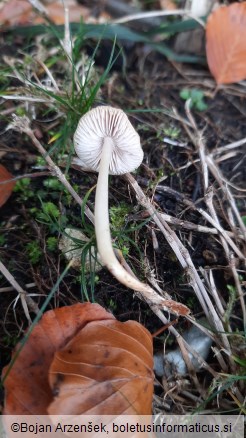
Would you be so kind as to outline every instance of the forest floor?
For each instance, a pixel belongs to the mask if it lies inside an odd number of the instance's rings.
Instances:
[[[51,299],[45,310],[89,300],[99,303],[121,321],[133,319],[141,323],[153,334],[155,354],[177,348],[175,337],[166,331],[155,333],[165,325],[138,295],[123,286],[105,269],[87,272],[71,267],[63,278],[58,281],[69,262],[59,248],[59,241],[69,227],[84,231],[93,246],[95,242],[94,230],[88,219],[81,216],[81,208],[52,173],[29,136],[13,129],[12,115],[29,117],[32,132],[62,171],[82,199],[88,195],[87,204],[93,212],[94,191],[87,193],[97,183],[97,174],[79,169],[73,162],[73,133],[80,116],[87,106],[110,105],[124,110],[139,134],[144,152],[144,161],[133,175],[148,200],[174,232],[181,249],[175,249],[138,197],[127,177],[110,177],[109,188],[110,219],[115,246],[120,249],[125,259],[139,278],[168,293],[172,299],[189,307],[196,321],[205,316],[202,325],[210,328],[214,336],[212,348],[206,358],[209,367],[178,376],[174,369],[170,375],[156,376],[154,412],[183,413],[198,409],[210,412],[237,412],[244,405],[246,360],[245,356],[244,311],[245,277],[245,236],[243,226],[246,216],[245,173],[245,140],[246,136],[245,115],[245,87],[240,83],[217,88],[207,67],[199,64],[182,64],[168,60],[144,44],[126,44],[107,74],[96,95],[92,95],[92,91],[109,66],[113,43],[102,40],[97,48],[94,40],[77,43],[75,65],[80,61],[80,73],[87,74],[83,102],[71,97],[74,85],[70,77],[72,70],[55,36],[32,37],[8,33],[0,36],[1,93],[14,96],[8,99],[1,98],[0,139],[0,161],[17,180],[12,194],[0,210],[0,261],[39,309],[51,293]],[[29,300],[20,299],[20,295],[7,276],[0,274],[0,343],[2,368],[10,361],[12,350],[35,315]],[[164,314],[181,335],[193,325],[190,319]],[[198,297],[199,287],[208,294],[203,305]],[[202,286],[194,285],[194,271],[202,281]],[[84,258],[86,249],[82,240],[79,245]],[[220,332],[220,326],[224,329],[224,339]]]

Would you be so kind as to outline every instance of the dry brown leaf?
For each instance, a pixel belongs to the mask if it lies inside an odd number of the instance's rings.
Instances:
[[[0,10],[0,25],[9,26],[29,24],[37,24],[45,22],[44,18],[40,15],[38,15],[32,7],[28,0],[9,0]],[[70,22],[80,22],[82,18],[85,20],[89,18],[90,14],[90,9],[79,4],[74,0],[67,0],[66,5],[69,11],[69,18]],[[62,1],[56,1],[45,5],[45,10],[49,18],[57,25],[64,24],[64,9]]]
[[[1,8],[0,13],[0,25],[4,25],[7,26],[11,25],[12,26],[20,24],[24,24],[28,22],[29,20],[30,15],[32,11],[32,7],[28,1],[26,0],[10,0]]]
[[[215,10],[209,17],[206,28],[206,47],[208,64],[211,72],[218,84],[223,84],[237,82],[246,78],[246,2],[241,3],[234,3],[228,6],[223,6]]]
[[[113,315],[97,304],[85,303],[61,308],[46,312],[40,321],[35,327],[16,360],[4,383],[5,389],[5,401],[4,414],[21,414],[44,415],[48,412],[53,414],[88,413],[112,414],[120,412],[130,413],[150,414],[153,389],[153,376],[152,339],[150,333],[146,329],[136,322],[130,321],[123,323],[116,321]],[[5,367],[3,377],[9,368]]]
[[[69,12],[69,22],[80,22],[81,19],[86,20],[90,17],[90,9],[79,4],[74,0],[69,0],[69,2],[65,2]],[[45,6],[46,10],[49,17],[56,25],[64,24],[64,8],[62,2],[57,1]],[[44,21],[41,17],[35,17],[35,24],[40,23]]]
[[[55,397],[48,409],[49,414],[53,414],[90,415],[130,415],[139,414],[144,415],[151,414],[153,387],[153,364],[152,341],[150,333],[136,321],[128,321],[124,323],[114,320],[90,322],[85,328],[78,333],[64,349],[56,353],[50,369],[50,383]]]
[[[7,170],[4,166],[0,164],[0,207],[6,203],[12,192],[15,185],[15,181],[11,181],[6,183],[4,182],[7,181],[13,178],[13,177]]]
[[[171,0],[159,0],[160,6],[161,9],[164,10],[176,10],[177,8],[177,6],[175,2]]]
[[[5,402],[4,413],[24,415],[33,414],[45,415],[47,412],[47,406],[52,402],[53,396],[48,381],[48,371],[56,351],[64,347],[71,338],[77,334],[88,322],[93,320],[114,319],[114,317],[99,305],[88,303],[80,304],[64,307],[46,312],[40,321],[34,328],[28,340],[21,351],[4,383],[5,391]],[[7,365],[3,371],[3,377],[9,368]],[[19,349],[20,345],[19,343],[12,355]]]

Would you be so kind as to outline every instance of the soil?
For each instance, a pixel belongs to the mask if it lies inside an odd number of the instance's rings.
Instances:
[[[207,109],[200,112],[192,108],[192,114],[209,153],[246,137],[245,112],[245,96],[239,83],[217,89],[207,68],[199,65],[176,64],[140,45],[127,50],[125,73],[120,62],[111,69],[109,80],[103,87],[95,104],[108,104],[124,109],[129,115],[140,136],[145,155],[143,164],[134,176],[148,197],[159,211],[194,224],[210,226],[196,208],[206,209],[201,169],[198,159],[198,152],[188,133],[187,117],[184,100],[179,96],[183,88],[195,88],[203,91]],[[80,208],[72,201],[66,204],[60,190],[46,189],[43,183],[49,174],[48,168],[36,169],[37,153],[27,137],[11,130],[5,130],[11,118],[11,113],[0,118],[0,144],[1,162],[14,176],[33,174],[28,185],[29,196],[25,191],[15,191],[1,209],[0,234],[4,239],[0,248],[0,258],[22,288],[29,292],[40,308],[68,263],[57,247],[51,251],[47,247],[47,238],[51,236],[59,239],[60,233],[36,218],[33,209],[40,211],[42,202],[52,201],[56,204],[69,225],[80,228],[81,222]],[[122,230],[122,236],[130,225],[136,229],[129,235],[136,245],[130,245],[126,260],[143,281],[147,270],[152,269],[161,288],[167,291],[173,299],[189,306],[195,318],[202,316],[203,311],[195,296],[187,276],[161,232],[152,221],[144,222],[148,217],[123,177],[110,177],[109,205],[120,207],[124,202],[129,208]],[[179,227],[173,227],[188,251],[197,270],[213,271],[216,288],[225,302],[229,300],[229,286],[234,287],[234,280],[228,267],[228,261],[217,236]],[[120,322],[132,319],[140,322],[153,333],[162,327],[162,323],[136,294],[119,284],[104,268],[96,277],[94,300],[111,311]],[[10,283],[1,275],[0,311],[1,367],[5,366],[10,360],[12,350],[28,326],[28,322],[16,290],[3,291]],[[229,159],[220,160],[220,169],[226,179],[233,184],[232,191],[241,216],[246,215],[246,194],[239,190],[245,184],[245,149],[242,145]],[[46,310],[59,306],[69,305],[86,298],[81,293],[79,273],[71,268],[60,284]],[[229,230],[227,215],[228,204],[216,181],[210,173],[209,182],[215,193],[215,206],[222,228]],[[96,182],[96,174],[80,172],[73,166],[69,170],[70,183],[77,185],[81,198]],[[14,56],[26,41],[16,36],[11,43],[0,41],[1,63],[4,55]],[[47,147],[48,136],[44,121],[47,117],[37,110],[37,117],[32,126],[43,145]],[[242,331],[242,321],[239,302],[235,301],[233,311],[232,326],[234,330]],[[36,262],[30,259],[30,253],[27,249],[30,242],[37,242],[42,254]],[[198,375],[201,386],[207,389],[213,377],[204,371]],[[162,348],[167,331],[153,338],[155,352]],[[103,41],[96,62],[99,73],[103,71],[102,55],[104,48]],[[183,317],[175,325],[181,332],[191,326]],[[217,361],[211,354],[207,360],[216,371],[220,371]],[[160,379],[156,389],[156,395],[161,398],[164,392]],[[15,102],[7,101],[2,103],[3,110],[11,109]],[[243,263],[236,259],[237,268],[243,277]],[[17,79],[10,79],[10,86],[16,87],[20,85]],[[93,209],[94,193],[89,197],[89,204]],[[187,199],[195,205],[196,210],[187,206]],[[170,340],[168,348],[175,348],[175,340]],[[197,393],[190,382],[190,391]],[[30,311],[31,319],[36,316]],[[27,290],[28,283],[33,285]],[[87,284],[90,288],[88,275]]]

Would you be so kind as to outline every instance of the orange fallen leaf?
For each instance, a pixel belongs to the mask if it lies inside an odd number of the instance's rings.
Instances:
[[[4,413],[15,415],[33,415],[83,413],[117,414],[119,412],[130,413],[151,414],[151,407],[153,388],[153,373],[152,342],[150,333],[136,321],[130,321],[123,323],[116,321],[113,315],[97,304],[85,303],[52,310],[45,313],[39,323],[35,326],[28,339],[18,356],[4,382],[5,392],[5,400]],[[3,378],[8,370],[8,366],[3,369]]]
[[[0,207],[6,203],[12,192],[15,185],[15,181],[10,181],[6,183],[4,182],[10,180],[14,177],[10,174],[4,166],[0,164]]]
[[[35,24],[44,23],[45,21],[43,17],[37,13],[28,0],[9,0],[3,6],[0,10],[0,25],[9,26],[29,24]],[[74,0],[67,0],[66,5],[69,11],[69,18],[70,22],[79,22],[83,19],[88,19],[90,15],[90,9],[79,4]],[[58,25],[60,24],[64,24],[64,9],[62,1],[55,1],[51,3],[44,6],[47,15],[51,21]]]
[[[104,320],[90,323],[74,337],[66,347],[55,354],[49,373],[49,382],[55,397],[48,409],[49,414],[90,415],[132,415],[137,414],[146,415],[151,414],[153,387],[153,369],[152,342],[150,333],[136,321],[128,321],[124,323],[114,320]]]
[[[70,0],[66,3],[69,13],[69,19],[70,23],[73,22],[80,22],[83,18],[83,20],[87,20],[90,15],[90,9],[79,4],[74,0]],[[57,25],[64,24],[64,9],[62,1],[55,1],[45,7],[48,17]],[[34,21],[36,25],[37,24],[44,22],[41,16],[37,16]]]
[[[177,8],[177,6],[175,2],[171,0],[160,0],[160,8],[163,10],[176,10]]]
[[[241,3],[234,3],[228,6],[222,6],[215,10],[209,17],[206,28],[206,48],[208,64],[211,72],[218,84],[223,84],[237,82],[246,78],[246,2]]]
[[[4,25],[7,26],[12,25],[24,24],[28,22],[28,18],[30,15],[32,11],[32,7],[28,1],[26,0],[8,0],[3,6],[0,10],[0,25]]]
[[[48,372],[55,352],[66,345],[66,343],[82,329],[91,320],[114,319],[114,317],[100,306],[96,304],[85,303],[64,307],[46,312],[40,321],[34,328],[28,340],[19,354],[9,374],[4,382],[5,390],[5,402],[4,413],[24,415],[34,414],[45,415],[47,412],[47,407],[52,401],[53,397],[51,389],[48,382]],[[3,378],[8,369],[7,365],[3,371]],[[18,344],[13,354],[19,349],[20,345]]]

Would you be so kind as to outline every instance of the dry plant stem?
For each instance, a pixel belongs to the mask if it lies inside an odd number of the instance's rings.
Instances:
[[[246,228],[239,212],[234,199],[232,195],[230,190],[227,185],[223,184],[223,179],[224,179],[220,170],[211,157],[207,156],[206,155],[206,159],[208,166],[208,167],[213,176],[218,183],[223,192],[231,206],[233,212],[237,220],[242,233],[246,243]],[[234,228],[232,224],[232,229]]]
[[[66,7],[64,7],[64,25],[65,29],[64,36],[64,40],[61,42],[68,59],[70,59],[70,63],[71,63],[72,55],[72,37],[70,32],[69,13],[69,9]]]
[[[197,208],[197,211],[210,223],[215,227],[224,238],[233,250],[241,260],[245,260],[245,257],[241,251],[232,240],[229,236],[226,230],[224,230],[222,226],[215,220],[204,210],[201,208]]]
[[[219,234],[219,232],[216,228],[212,228],[205,226],[197,224],[195,224],[191,222],[176,218],[172,216],[165,213],[160,213],[164,220],[172,225],[173,225],[177,227],[181,227],[185,229],[192,230],[203,233],[205,233],[217,235]],[[233,234],[235,233],[227,233],[231,236],[235,235]]]
[[[220,351],[217,347],[213,347],[213,345],[211,348],[214,353],[214,355],[218,361],[221,367],[221,368],[224,372],[228,372],[228,367]]]
[[[205,393],[197,378],[196,371],[193,365],[190,357],[188,353],[187,355],[187,350],[184,339],[180,336],[177,338],[176,338],[182,355],[186,365],[188,371],[197,389],[202,396],[203,392],[205,395]]]
[[[214,151],[210,154],[207,156],[210,158],[217,157],[217,156],[225,153],[226,152],[240,147],[246,143],[246,138],[244,138],[242,139],[237,141],[226,145],[219,148]]]
[[[201,366],[203,368],[207,370],[213,377],[217,378],[219,374],[211,368],[203,358],[188,344],[173,326],[171,326],[167,329],[175,336],[180,348],[181,345],[181,351],[183,355],[183,346],[185,346],[186,350],[194,356],[197,360]],[[155,309],[155,313],[160,319],[165,325],[169,322],[167,318],[163,315],[160,309]],[[185,361],[185,356],[184,359]]]
[[[149,18],[165,16],[180,15],[187,15],[191,16],[189,10],[181,9],[175,9],[177,10],[167,11],[152,11],[133,14],[124,16],[124,17],[118,19],[111,22],[113,24],[121,24],[136,20],[140,20],[144,18]]]
[[[230,260],[230,266],[233,276],[235,284],[239,298],[242,310],[243,316],[244,328],[245,333],[246,331],[246,311],[245,298],[244,293],[242,289],[238,274],[236,269],[235,258],[232,254]]]
[[[236,244],[232,241],[231,237],[235,237],[235,225],[233,226],[231,225],[234,231],[232,232],[223,229],[218,221],[214,220],[206,211],[201,208],[196,207],[196,206],[193,202],[186,198],[180,193],[165,186],[158,186],[157,184],[156,188],[160,191],[165,193],[167,192],[176,197],[176,199],[184,203],[188,207],[193,210],[199,212],[208,222],[212,224],[215,228],[213,229],[206,227],[208,233],[210,229],[212,234],[222,234],[229,244],[234,250],[240,258],[244,259],[243,253],[237,248]],[[199,225],[194,226],[190,228],[189,222],[184,222],[184,227],[190,229],[197,229],[197,231],[203,231],[203,226],[201,230]],[[168,215],[161,213],[161,214],[166,221],[172,223],[169,218],[173,218]],[[182,224],[182,221],[174,217],[173,224]],[[244,235],[240,234],[239,236],[237,233],[237,237],[244,241]],[[189,167],[189,163],[187,166],[184,166],[178,169],[179,170]],[[196,162],[200,162],[200,160],[194,160],[193,164]]]
[[[225,311],[224,307],[223,307],[221,298],[218,294],[213,275],[213,271],[211,270],[209,270],[209,278],[210,288],[210,292],[213,297],[219,313],[221,318],[223,318]]]
[[[53,85],[54,89],[59,93],[60,91],[58,85],[53,76],[53,75],[44,62],[38,59],[35,61],[43,68],[50,80]],[[40,84],[41,86],[42,88],[42,83]]]
[[[53,175],[55,175],[68,191],[79,205],[82,206],[83,201],[82,200],[73,188],[59,168],[53,161],[39,141],[35,136],[33,132],[29,126],[30,120],[26,117],[20,117],[14,116],[14,122],[8,127],[24,133],[32,140],[34,145],[47,163],[50,170]],[[94,224],[94,216],[89,207],[85,205],[85,214],[90,221]]]
[[[105,265],[114,277],[121,283],[127,287],[139,292],[151,307],[154,305],[162,307],[163,309],[168,310],[165,305],[165,300],[160,296],[148,285],[139,281],[135,276],[133,276],[126,271],[116,258],[112,245],[110,230],[108,204],[108,173],[113,147],[113,140],[109,137],[105,137],[101,155],[99,172],[96,191],[95,204],[95,228],[97,241],[97,245],[100,256]]]
[[[194,136],[188,128],[188,134],[192,141],[194,145],[197,149],[199,154],[202,168],[202,172],[204,185],[204,195],[206,195],[209,188],[208,173],[208,168],[221,188],[231,206],[232,210],[236,217],[246,242],[246,229],[233,197],[228,187],[224,183],[225,179],[222,174],[219,168],[215,164],[211,155],[206,154],[205,147],[202,135],[198,129],[195,121],[190,111],[189,102],[185,106],[187,116],[196,135]],[[220,225],[218,219],[217,221],[218,225],[225,239],[235,252],[240,258],[245,259],[245,256],[241,252],[237,252],[237,247]],[[234,222],[231,227],[234,232]]]
[[[0,293],[10,292],[16,290],[13,286],[8,286],[10,287],[4,287],[0,288]],[[36,287],[36,284],[34,283],[29,283],[25,285],[26,290],[27,289],[31,288]]]
[[[12,275],[0,260],[0,270],[4,276],[9,282],[12,286],[19,294],[25,314],[27,319],[30,324],[32,323],[29,313],[28,308],[37,315],[39,313],[39,309],[37,305],[33,300],[27,293],[17,282]]]
[[[136,181],[131,174],[126,174],[125,177],[130,184],[134,191],[140,204],[145,208],[146,208],[153,220],[162,232],[171,247],[176,255],[181,265],[187,272],[190,276],[190,281],[203,308],[209,320],[209,312],[207,307],[203,296],[205,291],[200,279],[191,260],[188,252],[184,246],[183,246],[174,232],[164,221],[162,216],[157,212]]]
[[[204,193],[206,203],[208,203],[208,192],[209,188],[208,169],[205,150],[205,146],[203,140],[202,134],[198,130],[194,119],[190,111],[189,102],[188,100],[186,106],[185,104],[186,113],[190,122],[192,127],[196,133],[196,137],[191,133],[190,129],[186,127],[186,130],[194,145],[197,149],[200,159],[202,170]],[[211,212],[211,203],[209,204],[210,216],[207,212],[200,208],[197,209],[203,217],[207,219],[220,233],[240,259],[244,260],[245,258],[244,254],[240,250],[234,242],[228,235],[226,231],[223,229],[218,220],[217,216],[214,215],[214,207]],[[212,187],[209,192],[212,193]]]
[[[244,327],[245,331],[246,329],[246,310],[244,297],[243,290],[242,290],[235,263],[235,258],[233,253],[229,251],[229,250],[226,240],[225,242],[222,236],[221,237],[221,242],[229,264],[235,283],[240,302],[242,310]],[[210,208],[212,214],[213,214],[214,218],[218,220],[217,217],[216,213],[213,206],[211,197],[207,197],[207,204]]]
[[[213,370],[196,351],[191,348],[190,346],[178,332],[174,326],[170,325],[168,319],[164,315],[160,314],[159,309],[152,309],[156,315],[161,319],[164,324],[168,326],[168,330],[175,336],[180,348],[184,360],[189,370],[190,360],[188,356],[189,364],[186,360],[187,355],[185,349],[191,353],[195,357],[202,367],[206,368],[215,378],[217,374]],[[217,338],[206,328],[202,326],[191,316],[187,315],[186,318],[188,320],[194,325],[195,325],[215,342],[216,342]],[[161,290],[153,275],[149,280],[154,287],[161,292]]]
[[[214,306],[204,285],[196,270],[188,252],[176,235],[165,222],[159,213],[155,209],[131,174],[126,174],[125,177],[135,191],[138,200],[141,205],[146,208],[156,224],[164,235],[167,241],[175,253],[181,265],[186,271],[189,277],[191,286],[195,292],[208,320],[220,331],[224,331],[223,326],[215,310]],[[222,341],[225,348],[228,352],[228,356],[230,353],[230,348],[228,351],[228,344],[222,336]]]
[[[228,244],[241,259],[245,260],[245,258],[241,251],[239,251],[237,247],[227,233],[221,226],[213,203],[213,187],[209,188],[208,174],[209,175],[208,169],[209,169],[219,184],[230,204],[231,208],[237,219],[244,236],[246,235],[246,231],[245,227],[230,191],[225,185],[220,171],[214,162],[211,156],[209,158],[206,153],[205,146],[202,136],[198,129],[189,107],[187,104],[186,108],[186,112],[190,122],[196,134],[196,137],[191,137],[194,144],[197,148],[200,158],[202,170],[205,200],[208,209],[213,220],[221,230],[220,240],[227,258],[234,279],[242,309],[244,328],[246,331],[246,308],[243,293],[236,269],[235,264],[235,258],[233,253],[229,249]],[[235,229],[234,220],[230,220],[229,214],[228,217],[232,230]],[[235,364],[228,356],[232,367],[235,368]],[[225,341],[229,346],[229,340]],[[226,339],[228,338],[224,335],[221,335]]]

